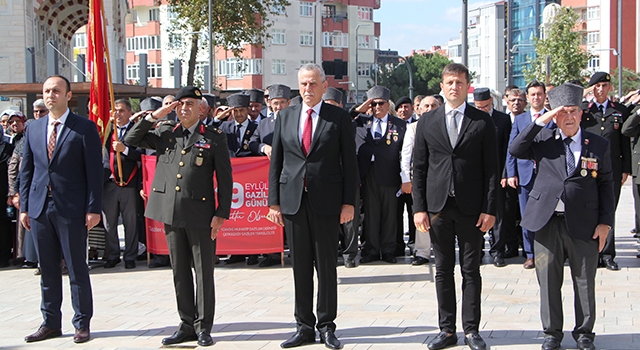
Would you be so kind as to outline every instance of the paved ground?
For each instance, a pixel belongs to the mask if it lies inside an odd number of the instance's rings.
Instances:
[[[160,347],[162,338],[173,333],[179,321],[176,310],[170,269],[153,270],[139,264],[135,270],[125,270],[121,264],[113,270],[93,269],[91,274],[94,293],[95,315],[92,321],[92,341],[81,345],[73,344],[68,280],[65,280],[65,298],[63,310],[63,337],[33,344],[24,344],[23,337],[36,329],[41,322],[39,280],[29,269],[0,269],[0,349],[154,349]],[[339,268],[339,309],[337,334],[347,349],[426,349],[426,345],[438,331],[436,299],[433,281],[433,266],[411,267],[408,258],[395,265],[383,263],[364,265],[354,269]],[[215,268],[217,307],[213,335],[216,342],[213,349],[279,349],[279,344],[293,333],[293,287],[290,266],[261,269],[238,265]],[[618,261],[622,271],[614,272],[598,269],[596,297],[597,295],[596,345],[602,349],[640,349],[640,259],[636,259],[636,240],[628,233],[633,223],[633,205],[630,186],[626,185],[623,190],[618,212]],[[482,266],[483,292],[481,334],[492,349],[539,349],[541,341],[538,301],[538,288],[534,271],[521,269],[523,258],[513,258],[507,267],[497,268],[488,263]],[[573,326],[572,288],[567,266],[564,292],[565,334],[563,346],[570,349],[576,346],[569,333]],[[198,347],[193,342],[172,348],[190,349]],[[325,349],[319,342],[303,349]],[[467,349],[461,340],[455,350]]]

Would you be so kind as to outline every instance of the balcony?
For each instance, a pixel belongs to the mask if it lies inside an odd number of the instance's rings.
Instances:
[[[325,9],[322,14],[322,17],[328,19],[333,19],[334,22],[341,22],[344,20],[348,19],[348,17],[347,12],[340,12],[328,11]]]

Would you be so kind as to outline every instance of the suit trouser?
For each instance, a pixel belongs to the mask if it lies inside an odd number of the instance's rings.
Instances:
[[[0,215],[0,261],[6,262],[12,258],[13,236],[14,238],[15,232],[11,228],[11,223],[10,219],[6,216],[6,212],[1,212]]]
[[[305,191],[302,196],[300,207],[297,213],[293,215],[284,215],[285,230],[290,248],[294,279],[295,309],[294,314],[297,324],[297,330],[306,334],[315,334],[314,325],[321,332],[328,330],[334,331],[336,327],[334,321],[337,314],[337,253],[339,222],[339,214],[331,215],[321,215],[315,212],[310,204],[308,195]],[[314,266],[317,272],[318,281],[317,304],[317,326],[316,318],[313,313],[313,297],[314,285],[313,278]]]
[[[413,205],[412,195],[409,193],[404,193],[399,196],[397,200],[396,223],[397,228],[396,231],[396,241],[397,245],[396,249],[400,252],[404,252],[405,248],[404,235],[404,221],[405,205],[408,216],[409,236],[409,242],[415,242],[416,228],[413,219],[412,203]]]
[[[61,262],[64,257],[68,270],[70,283],[72,306],[75,312],[72,322],[75,328],[89,328],[93,311],[92,292],[89,274],[89,269],[86,261],[88,237],[85,214],[78,218],[69,219],[60,215],[56,208],[52,197],[47,197],[42,213],[36,218],[30,218],[31,224],[31,232],[34,236],[41,273],[41,284],[42,300],[41,309],[44,320],[43,325],[52,329],[61,329],[61,308],[63,296]]]
[[[358,233],[361,221],[360,208],[361,201],[360,198],[360,190],[358,185],[356,188],[356,197],[354,209],[354,219],[346,223],[340,225],[340,243],[343,253],[343,259],[353,259],[357,256],[358,250]]]
[[[397,244],[396,239],[396,219],[397,221],[396,211],[398,198],[395,196],[399,188],[380,186],[375,179],[374,165],[372,164],[363,181],[363,197],[364,213],[363,232],[365,236],[365,242],[363,255],[379,258],[381,253],[394,255]]]
[[[565,257],[568,257],[573,282],[574,298],[575,327],[571,333],[576,341],[580,335],[586,336],[592,339],[596,336],[592,331],[595,321],[596,313],[595,290],[595,278],[598,261],[598,240],[581,240],[569,236],[566,226],[565,219],[554,215],[540,231],[536,232],[535,245],[536,274],[540,288],[540,312],[544,333],[555,337],[561,340],[563,336],[563,318],[561,286],[562,288]],[[588,232],[587,237],[591,237],[592,232]]]
[[[107,181],[104,186],[102,219],[105,229],[105,233],[106,248],[105,257],[109,260],[120,259],[120,247],[118,235],[118,218],[121,214],[125,232],[125,250],[123,256],[124,261],[134,261],[138,255],[137,207],[138,190],[134,187],[121,187],[112,181]]]
[[[429,232],[424,232],[416,228],[414,255],[420,257],[426,258],[430,258],[431,252],[431,241]]]
[[[26,229],[18,222],[17,224],[24,233],[22,256],[24,257],[26,261],[38,263],[38,259],[36,249],[34,236],[32,232]]]
[[[455,248],[456,238],[459,246],[459,260],[462,278],[462,322],[465,334],[479,330],[481,311],[481,293],[482,281],[479,269],[483,252],[483,234],[476,226],[479,214],[469,215],[462,212],[457,206],[455,197],[449,197],[443,209],[438,213],[429,213],[431,224],[430,234],[436,263],[436,271],[435,280],[438,303],[439,323],[440,330],[449,333],[456,333],[456,298],[454,274],[456,252]]]
[[[535,232],[530,231],[522,227],[523,247],[527,258],[534,258],[534,246]],[[525,186],[518,186],[518,194],[520,210],[521,216],[525,216],[524,215],[529,193],[533,187],[533,179]]]
[[[504,188],[498,187],[496,201],[497,205],[495,226],[490,231],[491,243],[490,254],[495,257],[496,256],[504,257],[507,244],[509,249],[518,249],[518,238],[516,235],[516,211],[520,210],[514,206],[516,201],[513,197],[517,196],[516,189],[507,186]]]
[[[215,307],[214,269],[215,241],[210,240],[211,228],[178,228],[165,224],[165,230],[173,272],[173,276],[178,312],[182,322],[179,329],[189,334],[204,332],[210,334],[213,323]],[[194,280],[192,270],[192,263],[195,270],[195,280],[196,290],[194,296]]]
[[[636,231],[640,230],[640,185],[637,181],[637,176],[633,176],[635,177],[632,177],[632,184],[633,194],[635,209],[635,224],[634,229],[635,227]]]
[[[599,254],[600,258],[609,258],[613,259],[616,255],[615,244],[615,214],[614,217],[614,224],[609,232],[607,236],[605,245],[603,249]],[[614,181],[614,192],[615,208],[617,208],[619,201],[621,190],[621,185],[622,187],[621,181]]]

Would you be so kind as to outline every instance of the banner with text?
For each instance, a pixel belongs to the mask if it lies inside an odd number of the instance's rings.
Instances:
[[[219,233],[217,239],[216,254],[221,255],[233,254],[240,255],[283,252],[283,228],[274,224],[265,218],[267,211],[269,161],[267,157],[231,158],[233,173],[233,193],[230,218],[226,220]],[[145,218],[147,227],[147,249],[153,254],[169,254],[164,233],[164,224],[151,219]],[[143,156],[143,190],[148,194],[150,190],[155,170],[156,156]]]

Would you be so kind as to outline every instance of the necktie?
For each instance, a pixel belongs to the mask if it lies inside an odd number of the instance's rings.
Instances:
[[[565,150],[567,175],[570,177],[574,173],[575,169],[575,158],[573,152],[570,147],[572,140],[569,136],[563,140]]]
[[[302,135],[302,149],[304,154],[307,155],[310,149],[312,137],[312,117],[313,109],[309,109],[307,112],[307,116],[305,124]]]
[[[541,113],[535,113],[534,115],[534,119],[538,119],[536,118],[540,117]]]
[[[53,129],[49,139],[48,145],[47,150],[48,148],[48,156],[49,160],[51,159],[55,149],[57,140],[57,126],[61,124],[59,121],[55,121],[54,123],[53,121]]]
[[[121,141],[122,141],[124,134],[126,130],[126,128],[124,127],[118,127],[118,140]]]
[[[455,147],[458,137],[458,123],[456,118],[458,113],[460,113],[456,110],[453,110],[451,114],[451,121],[450,119],[448,134],[449,134],[450,142],[452,147]]]
[[[604,105],[600,105],[599,104],[598,109],[600,112],[600,114],[604,115]]]
[[[184,140],[184,144],[186,145],[189,139],[190,133],[191,132],[187,129],[186,128],[183,132]]]
[[[238,124],[237,123],[235,133],[238,146],[241,142],[241,130],[242,124]]]
[[[374,133],[374,138],[375,140],[379,140],[382,136],[381,123],[382,120],[380,119],[376,119],[376,127]]]

